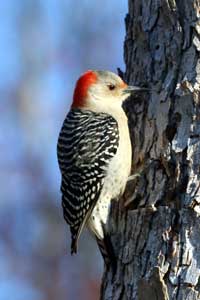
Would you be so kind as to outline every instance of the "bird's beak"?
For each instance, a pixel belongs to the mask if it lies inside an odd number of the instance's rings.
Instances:
[[[133,94],[133,93],[145,91],[149,91],[150,89],[142,87],[132,86],[127,86],[123,91],[124,94]]]

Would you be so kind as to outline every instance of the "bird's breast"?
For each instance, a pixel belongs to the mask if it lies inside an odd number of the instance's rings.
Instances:
[[[111,195],[112,199],[117,197],[124,192],[127,180],[131,170],[131,159],[132,155],[130,137],[127,123],[119,124],[119,146],[116,154],[112,159],[110,162],[107,174],[105,181],[108,183],[104,185],[104,189],[106,189],[110,190]]]

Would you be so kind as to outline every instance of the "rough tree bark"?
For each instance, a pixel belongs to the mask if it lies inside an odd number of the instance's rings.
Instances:
[[[129,12],[126,18],[125,58],[126,67],[125,80],[130,83],[141,86],[145,85],[152,88],[152,92],[134,99],[130,99],[126,108],[130,123],[130,129],[133,147],[133,173],[142,170],[141,176],[134,182],[129,183],[123,200],[126,204],[126,209],[121,209],[117,203],[113,203],[109,228],[114,250],[118,259],[117,271],[114,275],[110,270],[105,270],[101,292],[101,299],[123,300],[127,299],[136,300],[165,300],[169,299],[188,300],[200,299],[200,171],[200,47],[200,0],[129,0]]]

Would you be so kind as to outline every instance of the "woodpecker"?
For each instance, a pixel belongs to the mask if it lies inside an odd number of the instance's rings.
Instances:
[[[82,230],[85,224],[96,238],[100,249],[106,263],[109,264],[112,254],[111,244],[106,239],[107,232],[106,227],[109,215],[111,200],[116,199],[123,194],[131,169],[131,161],[132,153],[127,118],[122,107],[122,102],[129,97],[131,93],[138,91],[140,87],[129,86],[117,75],[108,71],[97,71],[89,70],[80,77],[77,82],[75,88],[71,108],[65,119],[59,135],[57,147],[57,153],[59,166],[62,178],[61,183],[62,203],[64,218],[70,227],[72,240],[71,245],[71,253],[77,253],[77,244]]]

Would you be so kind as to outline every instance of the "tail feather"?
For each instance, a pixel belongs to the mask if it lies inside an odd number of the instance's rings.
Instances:
[[[104,261],[107,268],[108,269],[112,268],[112,273],[115,274],[116,272],[117,264],[117,260],[110,237],[106,231],[105,226],[105,224],[101,223],[102,233],[103,238],[101,238],[95,234],[95,237],[100,251]],[[79,237],[80,227],[77,226],[73,227],[72,226],[70,227],[71,231],[71,255],[76,254],[77,252],[78,241]]]
[[[112,273],[115,274],[116,272],[117,264],[117,260],[114,251],[109,235],[104,232],[104,239],[100,239],[96,237],[97,243],[100,250],[102,256],[104,260],[105,264],[108,269],[110,268],[112,269]]]
[[[77,251],[78,241],[77,234],[78,231],[76,226],[76,228],[71,227],[70,230],[71,228],[71,254],[72,256],[75,252],[76,255]]]

